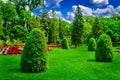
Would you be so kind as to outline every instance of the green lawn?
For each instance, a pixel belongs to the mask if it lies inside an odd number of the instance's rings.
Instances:
[[[24,73],[20,71],[20,60],[21,56],[19,55],[0,55],[0,80],[120,80],[120,54],[118,53],[114,53],[114,58],[113,62],[97,62],[95,61],[94,52],[88,52],[86,46],[83,46],[76,49],[70,49],[66,50],[60,49],[52,49],[52,51],[47,53],[49,54],[49,70],[48,68],[47,72],[37,73]]]

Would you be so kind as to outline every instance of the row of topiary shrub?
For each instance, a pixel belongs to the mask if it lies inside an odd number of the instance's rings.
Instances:
[[[26,42],[25,41],[25,45],[21,58],[21,70],[25,72],[37,72],[46,71],[47,69],[47,63],[48,65],[47,58],[47,49],[45,37],[44,32],[36,28],[32,30],[28,36]],[[96,42],[94,38],[91,38],[89,42],[88,50],[90,51],[94,51],[96,48],[95,58],[96,56],[96,61],[100,61],[107,62],[105,61],[109,62],[112,61],[113,56],[112,51],[112,44],[111,40],[109,36],[105,34],[104,34],[100,36],[97,42],[97,48],[96,46]],[[64,38],[62,41],[62,47],[63,49],[67,49],[69,48],[67,38]]]
[[[23,50],[23,52],[21,58],[21,70],[25,72],[37,72],[46,71],[47,69],[47,63],[48,65],[47,58],[47,49],[45,37],[44,32],[36,28],[32,30],[28,36],[26,42],[25,41],[25,46]],[[69,47],[68,41],[67,38],[63,38],[62,43],[62,48],[64,49],[68,49]]]
[[[102,34],[97,41],[97,45],[96,47],[96,42],[94,38],[90,38],[88,46],[88,51],[96,51],[95,54],[96,61],[107,62],[111,62],[113,59],[112,46],[112,42],[110,37],[108,37],[110,36],[106,34]]]

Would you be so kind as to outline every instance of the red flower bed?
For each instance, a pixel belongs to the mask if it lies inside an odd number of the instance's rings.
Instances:
[[[13,54],[22,54],[22,50],[18,49],[20,48],[16,46],[17,47],[11,46],[10,47],[8,53],[8,54],[12,55]]]
[[[17,47],[22,48],[26,45],[24,44],[21,44],[17,45]]]
[[[0,46],[0,49],[3,49],[7,47],[8,46]]]
[[[48,47],[60,48],[62,48],[62,45],[60,44],[49,44]]]

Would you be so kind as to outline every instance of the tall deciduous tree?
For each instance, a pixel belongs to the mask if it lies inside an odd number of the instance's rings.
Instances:
[[[97,40],[102,33],[103,33],[101,24],[100,23],[98,18],[96,16],[95,20],[94,27],[93,25],[92,31],[94,38]]]
[[[83,18],[80,7],[78,5],[77,8],[75,15],[75,18],[73,22],[72,36],[72,44],[76,45],[74,46],[76,47],[83,42],[82,38],[83,40],[83,21],[84,23]]]
[[[29,11],[21,10],[20,13],[20,17],[19,15],[20,21],[20,25],[25,26],[28,28],[30,27],[28,25],[31,20],[31,11]]]
[[[2,25],[2,10],[3,2],[4,1],[0,0],[0,25]]]
[[[42,5],[44,5],[44,0],[9,0],[14,3],[16,7],[17,12],[19,15],[21,10],[26,10],[27,7],[30,11],[31,11],[36,8]]]
[[[48,36],[48,34],[50,26],[50,21],[48,12],[44,9],[43,10],[39,16],[40,18],[41,26],[44,30],[45,32],[45,36]]]
[[[12,3],[8,2],[7,3],[3,3],[1,7],[0,12],[2,15],[3,22],[3,26],[14,26],[15,24],[15,20],[17,15],[16,8]]]

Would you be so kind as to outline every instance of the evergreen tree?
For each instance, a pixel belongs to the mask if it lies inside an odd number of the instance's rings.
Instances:
[[[56,18],[56,13],[54,9],[53,8],[50,16],[53,18]]]
[[[93,37],[95,38],[96,42],[97,40],[103,32],[102,29],[102,27],[100,23],[98,18],[96,16],[94,25],[92,29]]]
[[[58,42],[59,34],[59,20],[55,18],[51,18],[50,21],[50,26],[48,38],[48,43],[52,43],[56,44],[57,40]]]
[[[76,10],[75,18],[73,22],[72,36],[72,44],[74,44],[76,48],[79,44],[82,44],[83,40],[82,41],[83,37],[83,21],[84,23],[83,18],[80,7],[78,5],[77,7],[77,12]]]
[[[36,28],[32,30],[29,35],[26,41],[25,45],[21,58],[21,70],[25,72],[38,72],[45,71],[47,68],[47,49],[45,37],[44,32]]]
[[[63,39],[64,35],[64,27],[62,23],[61,19],[59,19],[59,38],[62,39]]]
[[[108,37],[110,36],[106,34],[102,34],[99,38],[97,42],[97,46],[95,55],[96,61],[107,62],[111,62],[113,59],[112,44],[112,42],[110,37]]]

